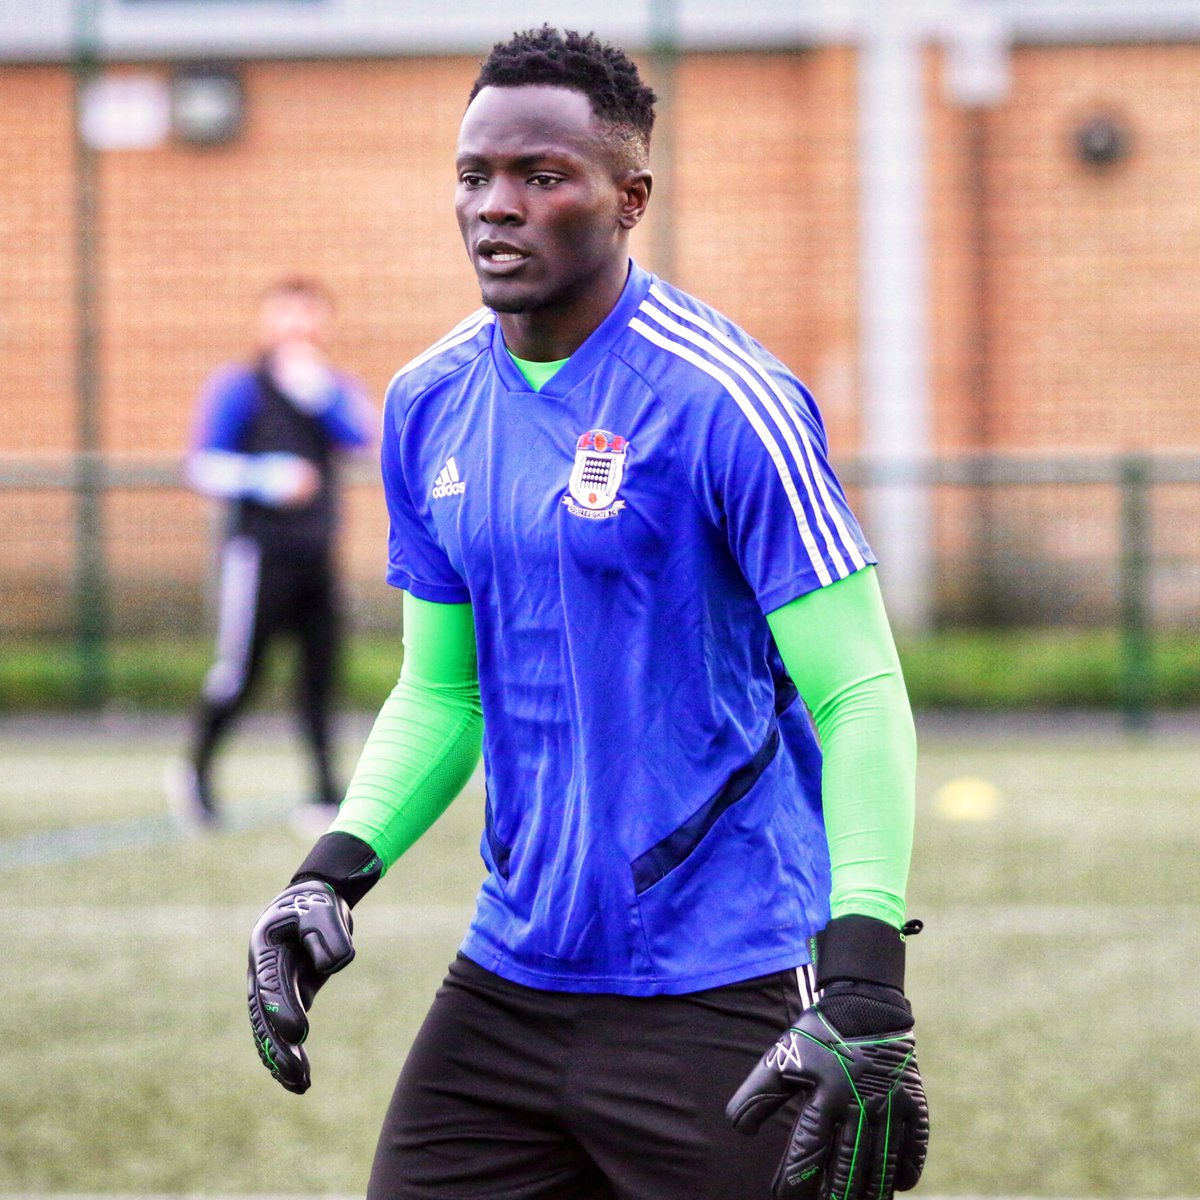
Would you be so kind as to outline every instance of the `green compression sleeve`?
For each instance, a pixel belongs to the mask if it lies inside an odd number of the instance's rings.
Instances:
[[[767,619],[785,665],[812,714],[823,752],[822,797],[832,868],[831,916],[857,914],[877,918],[899,928],[904,920],[904,897],[911,854],[914,817],[916,745],[912,716],[901,669],[874,569],[868,567],[838,582],[804,595],[768,615]]]
[[[405,655],[399,681],[383,705],[367,739],[344,800],[330,831],[348,833],[367,843],[389,868],[438,818],[470,778],[480,757],[483,722],[477,675],[475,635],[471,605],[430,603],[405,594],[403,605]]]

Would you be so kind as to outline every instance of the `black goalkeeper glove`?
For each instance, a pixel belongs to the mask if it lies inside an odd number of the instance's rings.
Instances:
[[[725,1113],[737,1130],[751,1135],[792,1096],[800,1092],[804,1099],[772,1186],[776,1200],[892,1200],[895,1191],[910,1190],[920,1179],[930,1135],[927,1102],[916,1062],[911,1009],[903,994],[904,941],[895,929],[871,918],[852,916],[835,919],[817,937],[817,983],[824,993],[771,1048],[730,1100]],[[909,922],[904,933],[917,933],[920,922]]]
[[[270,903],[257,922],[250,939],[247,990],[250,1023],[261,1062],[287,1091],[305,1093],[311,1082],[308,1058],[303,1045],[309,1030],[307,1013],[317,992],[330,975],[349,965],[354,956],[350,907],[380,878],[381,864],[369,846],[348,834],[332,833],[321,838],[294,877],[293,882]]]

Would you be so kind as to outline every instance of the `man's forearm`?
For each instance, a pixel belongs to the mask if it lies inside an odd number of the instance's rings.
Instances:
[[[194,490],[218,499],[251,499],[267,505],[276,506],[285,503],[301,485],[305,475],[313,471],[312,466],[296,455],[289,453],[260,453],[250,454],[220,450],[197,450],[189,456],[185,468],[186,481]]]
[[[767,616],[785,665],[812,712],[823,753],[822,799],[832,870],[831,910],[834,917],[856,914],[874,917],[898,927],[904,922],[904,900],[912,843],[914,809],[916,748],[911,709],[873,568],[868,568],[825,588],[801,597]]]
[[[477,687],[432,685],[404,673],[383,705],[362,752],[339,813],[330,830],[353,835],[371,846],[387,869],[433,824],[470,778],[480,757],[482,720]]]
[[[469,604],[438,604],[404,596],[405,661],[398,684],[383,705],[362,752],[339,813],[330,829],[358,837],[379,855],[384,869],[394,863],[432,824],[465,785],[479,760],[483,725],[477,674],[473,614]]]

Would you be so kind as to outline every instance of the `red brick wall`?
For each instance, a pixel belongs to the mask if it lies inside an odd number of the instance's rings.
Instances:
[[[1128,47],[1024,49],[1015,56],[1013,97],[990,120],[988,240],[995,254],[988,311],[995,353],[990,370],[996,405],[996,435],[1001,444],[1018,446],[1146,448],[1200,444],[1196,399],[1200,392],[1200,156],[1200,46],[1132,46]],[[1071,138],[1081,119],[1100,109],[1118,112],[1132,131],[1131,156],[1106,172],[1083,166],[1072,154]]]
[[[0,70],[0,146],[4,146],[4,166],[0,173],[0,377],[4,382],[5,398],[0,407],[0,452],[60,450],[71,447],[74,431],[71,401],[74,386],[73,245],[74,208],[71,123],[72,91],[67,73],[51,68]]]
[[[934,370],[938,445],[970,445],[977,422],[972,412],[975,321],[972,198],[983,197],[983,329],[987,357],[983,379],[992,443],[997,448],[1142,449],[1200,445],[1195,399],[1200,388],[1200,129],[1200,46],[1087,47],[1018,48],[1013,57],[1012,93],[1003,104],[975,118],[946,104],[931,81],[930,120]],[[1130,156],[1107,171],[1081,164],[1071,144],[1079,123],[1095,112],[1116,112],[1132,133]],[[978,121],[985,153],[982,178],[971,175],[970,121]]]
[[[326,278],[340,301],[339,354],[379,396],[391,373],[478,302],[452,217],[452,145],[474,64],[466,59],[337,64],[271,63],[245,67],[248,121],[243,138],[231,148],[105,152],[99,159],[103,444],[114,454],[174,452],[185,441],[194,391],[215,362],[246,353],[258,290],[280,272],[300,270]],[[674,187],[664,186],[634,244],[637,256],[653,266],[659,216],[671,202],[676,243],[675,279],[739,319],[819,390],[822,374],[834,380],[828,412],[843,445],[853,436],[852,370],[855,307],[853,56],[836,50],[772,56],[710,55],[684,60],[677,76]],[[0,419],[0,451],[69,447],[73,428],[73,238],[69,80],[64,71],[10,71],[0,77],[0,120],[12,167],[0,182],[4,213],[0,245],[13,270],[4,319],[13,331],[0,349],[13,398]]]
[[[1199,447],[1200,339],[1200,46],[1024,47],[1014,52],[1011,95],[995,109],[973,116],[944,100],[937,53],[930,52],[928,81],[931,377],[935,446],[1062,449]],[[325,278],[339,300],[338,356],[379,398],[392,372],[479,302],[452,219],[453,143],[475,60],[453,58],[347,63],[254,63],[244,66],[248,121],[243,138],[229,148],[106,152],[99,160],[100,396],[103,446],[113,455],[177,455],[186,443],[196,389],[215,364],[247,353],[258,291],[279,273],[301,271]],[[664,180],[633,250],[650,267],[670,220],[676,282],[731,314],[802,375],[822,403],[836,458],[852,455],[858,439],[856,83],[854,51],[835,47],[789,54],[695,54],[680,61],[665,120],[672,120],[674,177]],[[75,442],[75,289],[70,76],[62,68],[31,67],[0,70],[0,265],[0,373],[7,391],[0,413],[0,454],[68,452]],[[203,506],[180,494],[124,496],[110,513],[114,539],[159,547],[114,551],[123,571],[195,574],[205,555]],[[60,562],[72,536],[58,502],[0,491],[0,504],[28,534],[0,548],[0,571]],[[1074,157],[1070,138],[1081,119],[1098,109],[1119,112],[1134,134],[1130,158],[1106,173],[1085,168]],[[351,504],[348,555],[374,581],[382,561],[382,509],[357,497]],[[950,544],[963,533],[953,519],[941,535]]]
[[[941,96],[936,57],[931,55],[929,96],[933,410],[936,447],[1086,454],[1200,448],[1200,206],[1200,45],[1023,47],[1013,53],[1011,94],[1000,106],[974,115],[947,104]],[[1118,497],[1112,487],[1000,489],[987,496],[948,489],[939,496],[938,546],[950,579],[972,565],[981,520],[988,525],[988,549],[1002,565],[1002,582],[1022,604],[1030,597],[1081,619],[1110,619],[1117,590]],[[1193,613],[1200,576],[1200,493],[1194,488],[1157,489],[1151,507],[1155,572],[1152,601],[1159,613]],[[1129,157],[1106,170],[1083,164],[1073,140],[1082,122],[1096,113],[1114,114],[1130,133]]]

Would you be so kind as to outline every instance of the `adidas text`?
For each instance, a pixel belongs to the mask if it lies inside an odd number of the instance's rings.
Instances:
[[[455,458],[451,455],[442,470],[438,475],[431,493],[433,500],[458,495],[462,495],[465,491],[465,481],[461,480]]]

